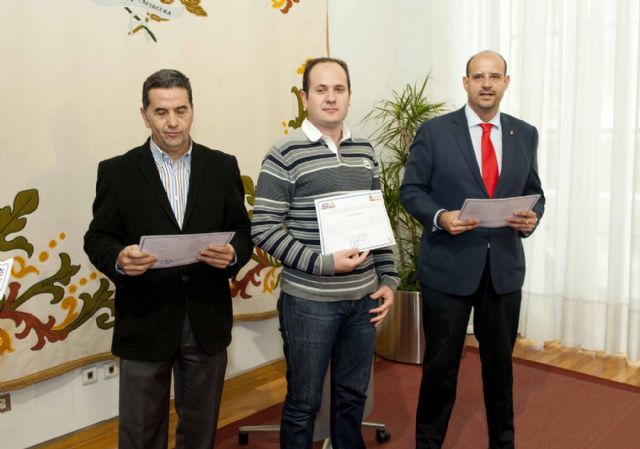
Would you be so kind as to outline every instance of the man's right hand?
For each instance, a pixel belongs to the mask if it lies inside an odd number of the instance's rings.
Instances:
[[[334,265],[334,269],[335,273],[347,273],[352,271],[365,260],[369,253],[369,251],[359,252],[360,251],[356,248],[345,250],[340,250],[333,253]]]
[[[452,235],[458,235],[474,229],[479,225],[479,221],[475,219],[459,220],[460,210],[451,210],[443,213],[440,217],[438,225],[447,232]]]
[[[148,270],[157,260],[157,257],[150,255],[147,251],[142,252],[137,244],[125,247],[119,254],[117,260],[117,266],[129,276],[137,276],[142,274]]]

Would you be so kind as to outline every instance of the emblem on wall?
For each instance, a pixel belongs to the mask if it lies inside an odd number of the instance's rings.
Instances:
[[[157,39],[151,27],[154,23],[168,22],[168,21],[182,17],[185,12],[198,16],[204,17],[208,14],[200,4],[202,0],[91,0],[96,4],[103,6],[122,6],[129,16],[129,30],[128,34],[132,36],[142,31],[147,37],[157,43]]]
[[[128,34],[132,36],[142,33],[150,40],[157,42],[157,37],[151,27],[158,23],[167,22],[171,20],[181,18],[186,12],[196,16],[205,17],[208,15],[206,11],[201,4],[201,0],[91,0],[96,4],[100,6],[121,6],[129,16],[129,29]],[[271,0],[273,9],[278,9],[281,13],[286,14],[290,11],[294,4],[300,3],[300,0]]]

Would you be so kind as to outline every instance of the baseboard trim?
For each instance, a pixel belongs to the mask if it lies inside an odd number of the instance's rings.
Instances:
[[[244,372],[225,379],[218,428],[260,411],[253,408],[246,408],[246,412],[238,412],[237,404],[245,401],[250,401],[255,392],[256,381],[260,382],[260,393],[274,398],[271,402],[259,409],[263,409],[280,401],[282,393],[282,383],[285,371],[285,361],[281,358]],[[31,447],[28,449],[87,449],[111,447],[117,449],[118,417],[109,419]],[[169,443],[172,448],[175,441],[175,425],[177,418],[172,399],[170,406]]]

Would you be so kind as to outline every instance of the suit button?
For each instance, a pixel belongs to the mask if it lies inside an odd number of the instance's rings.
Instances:
[[[188,275],[184,275],[181,277],[182,281],[186,282],[189,281],[189,277]]]

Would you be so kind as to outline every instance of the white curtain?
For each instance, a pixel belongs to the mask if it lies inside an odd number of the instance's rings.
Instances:
[[[639,82],[640,0],[471,0],[439,1],[410,0],[399,2],[372,1],[365,12],[354,0],[329,1],[330,53],[351,62],[354,91],[351,122],[365,114],[374,102],[431,71],[432,79],[429,94],[433,101],[447,100],[456,109],[466,101],[461,81],[468,56],[488,47],[506,56],[512,81],[500,109],[536,125],[539,131],[539,167],[547,199],[546,214],[533,237],[525,241],[528,269],[522,308],[520,333],[536,340],[557,340],[568,346],[581,347],[613,354],[626,354],[630,363],[640,363],[640,207]],[[383,18],[384,28],[372,26],[372,20]]]
[[[529,267],[521,329],[523,334],[540,339],[556,339],[567,345],[602,350],[609,354],[625,353],[632,363],[640,360],[640,188],[639,182],[640,154],[638,127],[639,81],[638,77],[640,22],[638,1],[622,0],[612,2],[593,1],[501,2],[499,6],[508,8],[510,3],[513,29],[520,29],[520,39],[513,39],[522,74],[537,73],[525,86],[530,93],[520,92],[520,111],[540,119],[540,161],[549,207],[540,232],[528,245]],[[531,48],[536,60],[530,62],[527,57]],[[543,12],[532,11],[540,4],[544,4]],[[532,15],[540,17],[536,20],[528,20]]]

